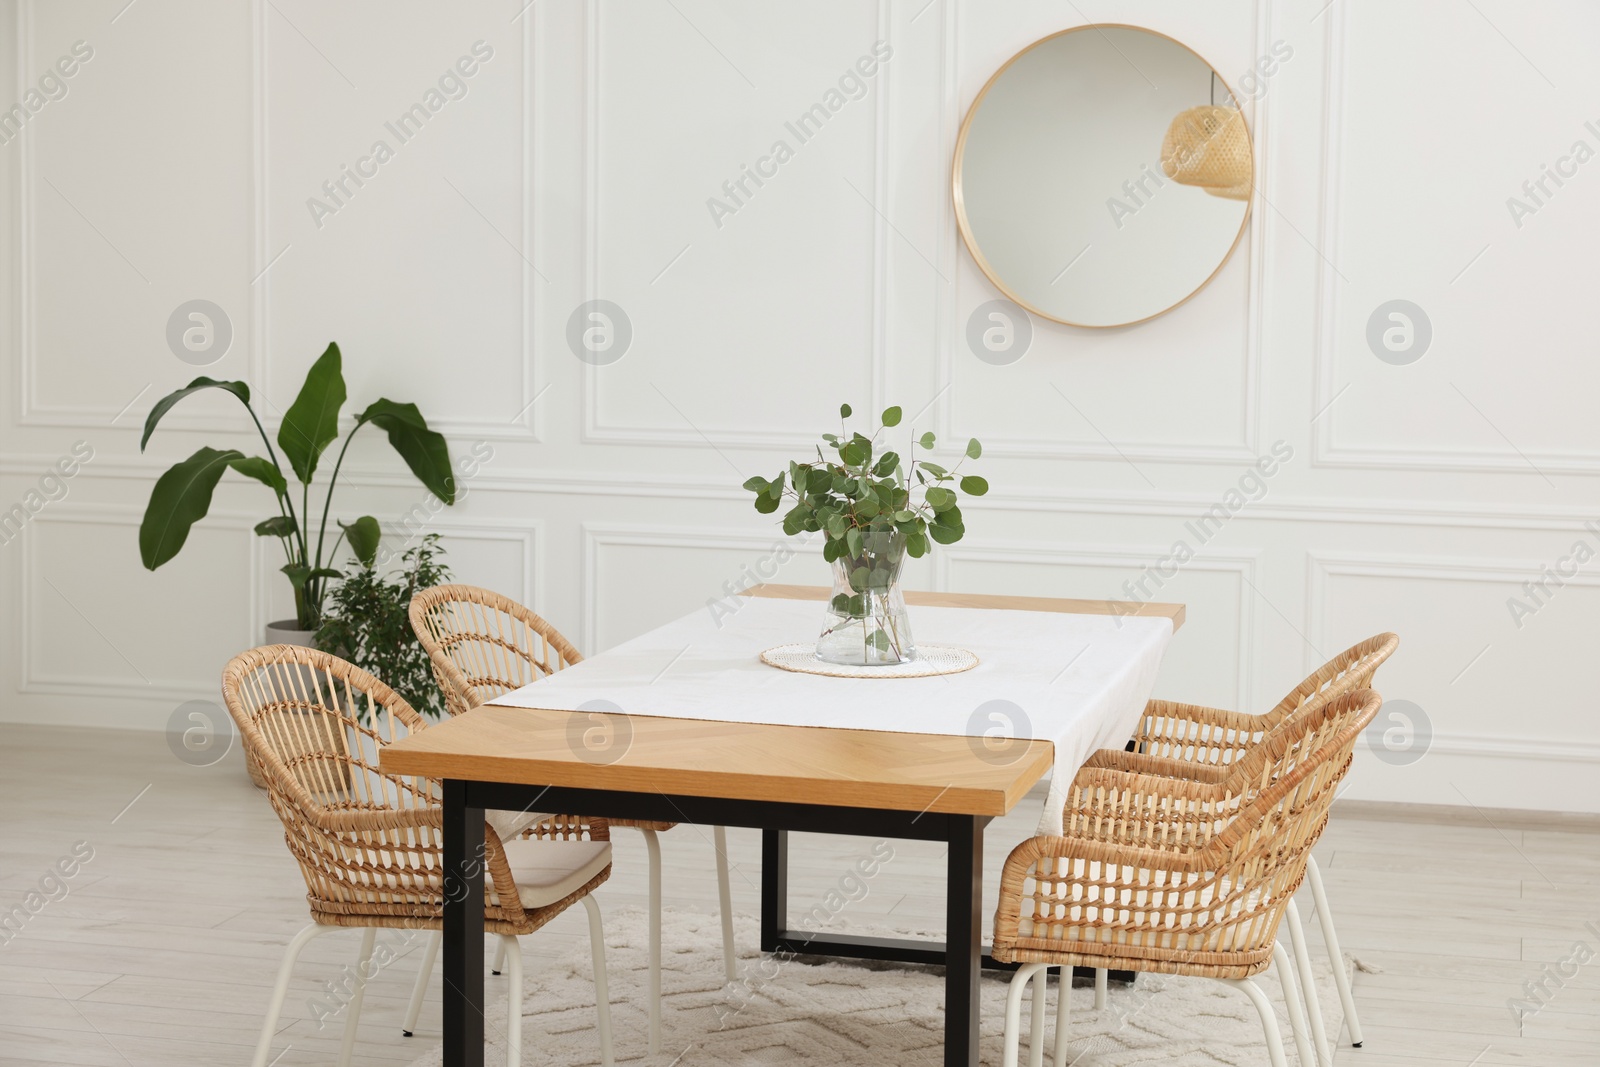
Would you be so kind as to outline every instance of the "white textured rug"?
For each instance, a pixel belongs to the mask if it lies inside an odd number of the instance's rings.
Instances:
[[[642,910],[627,909],[605,916],[616,1060],[644,1067],[736,1067],[783,1064],[789,1067],[935,1067],[942,1063],[943,979],[938,970],[762,958],[756,951],[760,932],[754,919],[736,920],[742,977],[739,983],[723,984],[719,921],[714,917],[667,910],[663,930],[663,1052],[647,1056],[647,921]],[[1107,1009],[1094,1011],[1091,987],[1073,989],[1069,1062],[1076,1067],[1128,1067],[1158,1063],[1172,1067],[1266,1067],[1269,1061],[1257,1012],[1243,993],[1209,980],[1143,974],[1133,988],[1112,986]],[[577,1067],[599,1063],[591,959],[584,947],[527,979],[522,1062],[539,1067]],[[987,1067],[1000,1065],[1006,978],[991,973],[982,984],[982,1062]],[[504,1064],[504,978],[489,977],[486,984],[488,1030],[494,1047],[486,1053],[486,1064]],[[1314,945],[1321,1001],[1331,1042],[1343,1020],[1329,965]],[[1280,989],[1270,970],[1258,979],[1277,1005],[1289,1063],[1298,1064]],[[1051,981],[1046,1037],[1049,1056],[1058,983]],[[442,1061],[438,1047],[412,1067],[437,1067]],[[925,931],[893,931],[900,936],[930,937]],[[1025,1058],[1028,1008],[1025,1000],[1023,1023]],[[856,932],[886,934],[880,927]]]

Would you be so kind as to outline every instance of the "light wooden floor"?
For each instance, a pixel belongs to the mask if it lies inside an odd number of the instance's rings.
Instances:
[[[307,921],[301,880],[263,795],[249,784],[236,752],[216,768],[192,769],[174,758],[161,735],[0,726],[0,917],[22,903],[48,868],[84,840],[94,856],[8,943],[0,944],[0,1065],[214,1066],[247,1063],[284,943]],[[1600,832],[1501,816],[1398,821],[1339,812],[1319,849],[1346,949],[1376,970],[1357,976],[1356,992],[1368,1033],[1365,1049],[1339,1051],[1339,1066],[1600,1065]],[[896,841],[896,857],[843,918],[937,927],[943,915],[940,848]],[[339,1038],[337,1022],[319,1033],[305,1002],[355,956],[354,933],[327,936],[309,948],[287,1005],[278,1067],[331,1063]],[[369,988],[357,1063],[404,1065],[438,1039],[437,980],[417,1038],[404,1040],[398,1029],[415,966],[409,958],[379,973]],[[710,836],[682,826],[663,838],[668,905],[710,912],[716,906]],[[797,838],[791,901],[796,912],[816,901],[871,843],[859,838]],[[1583,941],[1596,954],[1519,1033],[1506,1002]],[[638,834],[618,830],[616,873],[598,896],[607,911],[644,904],[644,849]],[[751,915],[758,910],[759,839],[753,831],[731,830],[736,908]],[[531,970],[586,939],[580,908],[524,942]],[[1037,801],[988,831],[987,879],[992,887],[1005,852],[1033,829]]]

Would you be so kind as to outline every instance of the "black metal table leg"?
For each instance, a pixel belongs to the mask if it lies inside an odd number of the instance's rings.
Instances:
[[[787,929],[788,903],[787,899],[788,877],[788,830],[762,829],[762,859],[761,950],[770,954],[779,950]]]
[[[968,815],[948,815],[949,841],[947,868],[946,998],[945,1067],[977,1067],[979,1062],[982,899],[982,842],[985,819]]]
[[[443,784],[443,857],[445,876],[442,1001],[444,1042],[443,1067],[483,1067],[484,1057],[484,810],[467,804],[467,782],[447,779]]]

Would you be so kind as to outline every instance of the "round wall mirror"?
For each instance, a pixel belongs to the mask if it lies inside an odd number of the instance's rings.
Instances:
[[[1193,50],[1162,34],[1126,25],[1089,25],[1045,37],[1015,55],[991,77],[969,109],[957,140],[953,168],[954,203],[961,235],[979,267],[1006,296],[1031,312],[1072,326],[1107,327],[1143,322],[1186,301],[1213,277],[1238,243],[1248,218],[1254,170],[1250,135],[1234,96],[1217,72]]]

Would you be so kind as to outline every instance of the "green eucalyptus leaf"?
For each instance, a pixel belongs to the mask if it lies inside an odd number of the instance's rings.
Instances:
[[[982,452],[982,448],[981,443],[975,438],[971,438],[967,444],[965,453],[968,458],[976,459],[980,457]]]
[[[776,480],[771,483],[767,490],[767,494],[772,500],[777,501],[781,499],[786,477],[786,473],[780,473]]]
[[[851,526],[846,533],[846,541],[850,557],[856,557],[860,555],[862,550],[863,535],[859,527]]]
[[[894,513],[894,519],[900,523],[912,521],[915,517],[914,513],[908,510],[899,510]]]
[[[935,435],[931,431],[923,433],[919,439],[919,445],[925,449],[932,449],[935,444]]]
[[[369,515],[359,518],[351,524],[339,523],[345,534],[350,547],[355,556],[364,566],[371,567],[375,561],[381,537],[381,529],[377,520]]]
[[[824,562],[830,563],[834,562],[837,558],[845,553],[846,549],[844,541],[840,540],[829,540],[824,544],[823,553]]]
[[[840,416],[843,420],[849,418],[852,414],[852,410],[849,404],[841,404],[840,409]]]
[[[900,461],[899,455],[891,450],[882,454],[873,468],[874,476],[885,477],[894,472]]]
[[[204,446],[189,457],[173,466],[160,477],[153,488],[139,531],[141,560],[147,569],[154,570],[174,557],[181,549],[193,524],[206,516],[217,484],[222,476],[236,460],[245,458],[238,450],[219,450]]]
[[[221,381],[202,376],[196,378],[185,387],[169,394],[157,402],[147,417],[139,448],[142,452],[158,423],[170,409],[187,396],[206,389],[219,388],[234,395],[248,407],[250,400],[249,386],[243,381]]]
[[[928,536],[941,545],[947,545],[952,544],[960,540],[964,534],[964,527],[958,525],[950,526],[935,524],[928,527]]]
[[[884,427],[892,427],[896,426],[901,422],[902,416],[902,409],[896,405],[888,408],[882,413],[881,422]]]
[[[781,501],[767,493],[763,493],[755,499],[755,509],[758,513],[765,514],[770,514],[774,512],[779,508]]]
[[[870,455],[859,443],[852,441],[845,445],[841,452],[841,457],[846,465],[850,467],[860,467]]]
[[[799,533],[810,521],[812,517],[811,510],[808,506],[802,503],[790,509],[783,518],[783,529],[786,535],[793,535]]]
[[[952,491],[938,486],[927,489],[926,494],[926,501],[937,512],[953,507],[957,499]]]
[[[320,455],[338,435],[338,418],[347,394],[342,376],[340,351],[336,343],[331,344],[311,367],[296,399],[285,414],[278,433],[278,442],[301,484],[311,484]]]
[[[988,482],[980,476],[970,475],[960,478],[961,491],[973,496],[982,496],[986,494],[989,488]]]
[[[836,513],[830,517],[827,523],[827,530],[830,537],[837,539],[845,536],[848,522],[844,515]]]
[[[767,479],[759,476],[752,476],[743,483],[743,489],[750,491],[760,493],[765,493],[770,484]]]
[[[928,547],[926,535],[920,531],[907,535],[907,553],[914,558],[920,558],[927,553]]]
[[[941,465],[928,461],[919,461],[919,466],[938,477],[942,477],[948,474],[948,471]]]

